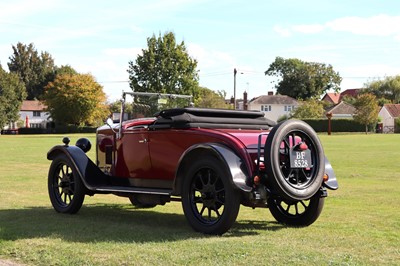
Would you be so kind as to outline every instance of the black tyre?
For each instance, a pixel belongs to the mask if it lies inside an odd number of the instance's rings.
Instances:
[[[67,213],[72,214],[78,212],[82,205],[84,200],[85,194],[85,188],[72,163],[68,157],[64,154],[59,154],[52,162],[49,170],[48,179],[48,189],[50,200],[54,209],[58,212],[63,213]]]
[[[230,176],[222,164],[215,158],[210,156],[201,159],[193,163],[189,168],[184,178],[182,192],[182,204],[185,216],[194,230],[207,234],[214,234],[219,235],[224,233],[230,229],[237,217],[240,206],[240,195],[239,191],[235,190],[229,180]]]
[[[129,199],[133,206],[135,206],[137,208],[152,208],[156,206],[156,204],[144,203],[138,199],[139,198],[135,195],[131,195],[130,197],[129,195]]]
[[[307,226],[311,224],[316,221],[320,214],[323,208],[324,204],[324,198],[320,197],[319,193],[308,200],[294,201],[291,202],[280,198],[272,198],[268,199],[268,206],[270,211],[273,216],[278,222],[292,226]]]
[[[266,170],[269,184],[272,186],[274,192],[285,199],[291,201],[305,200],[311,198],[318,191],[322,184],[325,167],[325,158],[322,146],[319,139],[314,131],[309,125],[302,121],[296,120],[288,120],[275,126],[268,135],[264,149]],[[300,143],[308,157],[306,164],[293,166],[293,161],[297,161],[293,159],[292,155],[295,149],[300,149]]]

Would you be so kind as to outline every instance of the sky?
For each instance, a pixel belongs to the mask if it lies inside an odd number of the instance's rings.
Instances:
[[[81,73],[91,73],[102,86],[110,102],[119,99],[123,91],[130,91],[127,69],[129,61],[135,61],[138,54],[147,48],[147,39],[172,30],[178,43],[184,42],[190,56],[198,61],[199,85],[216,91],[224,90],[230,98],[234,93],[234,68],[237,68],[236,85],[237,99],[247,90],[250,99],[274,91],[277,79],[263,74],[276,57],[295,58],[305,61],[329,64],[342,76],[341,90],[359,88],[368,82],[400,74],[400,1],[394,0],[281,0],[277,1],[261,0],[118,0],[111,1],[101,0],[0,0],[0,64],[8,71],[7,64],[12,53],[12,45],[33,43],[37,51],[50,53],[58,66],[69,65]]]

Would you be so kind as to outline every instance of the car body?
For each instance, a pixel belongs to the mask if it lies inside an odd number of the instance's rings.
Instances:
[[[109,122],[96,130],[96,163],[85,155],[92,145],[87,139],[79,139],[75,146],[69,144],[69,138],[64,138],[64,145],[57,145],[49,151],[47,156],[51,163],[48,179],[48,189],[51,202],[56,211],[63,213],[76,213],[82,205],[85,195],[109,193],[128,198],[136,207],[152,207],[172,201],[181,201],[186,218],[194,230],[208,234],[222,234],[231,228],[237,217],[240,205],[254,208],[259,207],[269,208],[276,221],[289,225],[306,226],[314,222],[321,213],[327,193],[327,189],[337,189],[338,185],[333,169],[324,154],[322,146],[316,134],[308,124],[298,120],[287,120],[277,125],[265,117],[263,112],[194,108],[173,108],[160,111],[152,117],[138,118],[123,121],[126,95],[143,95],[132,93],[124,93],[119,123]]]

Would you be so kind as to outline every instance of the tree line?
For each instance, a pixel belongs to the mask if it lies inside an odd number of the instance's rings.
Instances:
[[[87,125],[94,125],[99,123],[108,113],[105,103],[106,99],[102,86],[98,84],[94,77],[90,74],[79,73],[69,65],[61,66],[55,66],[53,57],[47,52],[38,52],[32,43],[27,45],[20,43],[16,45],[12,45],[13,52],[9,59],[8,67],[9,71],[5,71],[0,63],[0,129],[6,124],[18,120],[19,116],[19,112],[23,100],[39,100],[45,103],[53,120],[60,124]]]
[[[18,111],[23,100],[31,100],[36,99],[45,103],[52,119],[58,123],[80,125],[98,125],[112,110],[116,109],[116,103],[108,104],[102,87],[91,74],[79,73],[69,65],[61,66],[55,66],[53,57],[47,52],[38,52],[32,43],[12,45],[12,54],[9,58],[8,72],[0,65],[0,128],[8,122],[18,120]],[[200,86],[196,60],[189,55],[185,43],[176,41],[174,33],[167,32],[147,38],[147,46],[135,59],[128,62],[129,85],[133,91],[175,94],[188,94],[193,96],[195,106],[201,107],[224,108],[230,108],[225,102],[226,94],[225,90],[215,91]],[[264,73],[268,76],[273,76],[277,78],[275,88],[278,94],[287,95],[301,101],[301,107],[296,110],[293,115],[300,118],[308,118],[322,115],[324,109],[319,100],[322,95],[328,91],[340,91],[341,76],[331,65],[322,63],[304,61],[294,58],[287,59],[277,56]],[[359,109],[363,106],[371,106],[375,103],[382,105],[389,102],[396,103],[400,102],[400,76],[395,76],[365,84],[365,89],[362,96],[363,104],[352,102]],[[374,105],[371,112],[376,112],[377,107]],[[344,99],[350,102],[355,100],[351,99]]]

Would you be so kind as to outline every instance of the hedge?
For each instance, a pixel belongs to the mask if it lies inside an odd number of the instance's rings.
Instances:
[[[53,130],[52,128],[53,133],[63,133],[61,134],[70,133],[95,133],[97,128],[98,127],[80,126],[70,125],[66,125],[60,126],[62,125],[57,125]]]
[[[365,132],[365,125],[363,125],[351,119],[331,119],[331,132]],[[303,121],[307,123],[317,132],[328,132],[328,119],[303,119]]]
[[[55,134],[60,133],[58,134],[77,133],[95,133],[96,131],[96,127],[81,126],[69,125],[66,125],[62,126],[57,126],[54,128],[46,128],[48,129],[42,128],[19,128],[18,130],[18,134]]]
[[[48,129],[42,128],[19,128],[18,130],[18,134],[43,134],[50,133]]]

